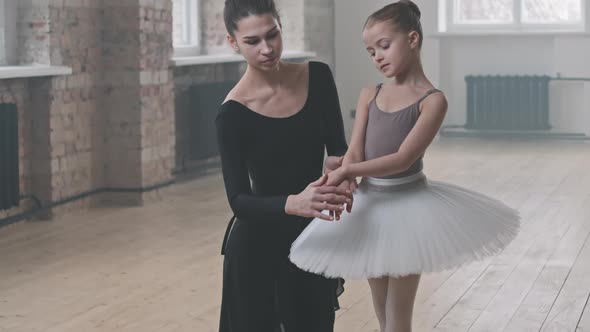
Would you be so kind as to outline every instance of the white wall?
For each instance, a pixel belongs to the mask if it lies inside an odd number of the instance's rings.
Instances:
[[[527,37],[503,37],[488,36],[484,37],[441,37],[440,55],[441,63],[441,83],[440,87],[447,95],[449,102],[449,110],[446,120],[446,124],[464,124],[466,117],[466,89],[465,76],[470,75],[488,74],[493,75],[498,74],[515,75],[519,74],[542,75],[549,75],[554,76],[553,62],[553,42],[542,37],[531,38]]]
[[[363,1],[351,0],[336,0],[335,5],[335,73],[348,137],[350,133],[353,119],[350,118],[350,110],[355,109],[360,90],[364,86],[381,82],[385,79],[373,65],[362,41],[362,26],[369,15],[392,1],[376,0],[367,0]],[[424,68],[429,78],[437,85],[439,81],[439,40],[435,38],[425,37],[422,55]],[[416,0],[417,5],[422,9],[422,23],[425,34],[430,35],[436,31],[436,25],[437,5],[435,0]]]
[[[590,77],[590,43],[590,38],[586,36],[559,35],[551,36],[490,36],[474,37],[468,36],[441,37],[440,46],[441,78],[441,88],[446,92],[449,99],[449,112],[446,124],[464,124],[466,111],[466,94],[464,76],[472,74],[547,75],[555,77],[559,74],[566,77]],[[563,107],[571,106],[570,103],[562,104],[552,102],[550,112],[552,118],[562,117],[561,113]],[[553,90],[550,95],[553,99],[559,97]],[[559,129],[567,131],[574,128],[560,127]],[[584,106],[578,105],[579,112],[583,111]],[[575,97],[581,100],[582,95]],[[574,118],[569,122],[575,122]]]
[[[438,5],[436,0],[416,0],[422,11],[422,23],[426,37],[422,53],[423,63],[427,76],[446,93],[449,100],[449,111],[445,124],[454,125],[464,125],[466,116],[466,97],[464,76],[472,74],[531,74],[556,76],[559,72],[562,76],[573,77],[590,77],[590,35],[498,36],[437,36],[437,27]],[[338,0],[335,5],[336,27],[335,49],[336,77],[345,119],[345,125],[349,128],[352,122],[349,116],[349,110],[355,107],[360,88],[367,84],[372,84],[384,80],[373,66],[363,47],[360,31],[365,20],[368,15],[391,1],[369,0],[364,1],[346,0]],[[562,85],[552,83],[550,118],[555,119],[554,128],[564,131],[580,130],[579,122],[590,117],[582,112],[590,112],[590,104],[582,104],[581,100],[587,100],[588,90],[578,83],[577,94],[573,96],[559,95],[559,91],[570,91]],[[590,4],[586,7],[590,19]]]
[[[572,81],[554,81],[550,83],[550,110],[554,110],[550,114],[550,122],[554,130],[560,132],[584,133],[590,136],[590,82]]]
[[[360,89],[367,84],[378,80],[378,74],[372,66],[369,57],[364,49],[361,37],[361,30],[365,19],[371,12],[372,8],[377,8],[377,3],[381,3],[385,1],[371,0],[364,1],[346,0],[335,0],[335,77],[341,103],[345,127],[349,138],[352,125],[352,120],[350,117],[350,110],[354,109],[358,98]]]

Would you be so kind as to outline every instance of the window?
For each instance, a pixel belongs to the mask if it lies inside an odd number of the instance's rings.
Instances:
[[[173,34],[174,56],[183,56],[198,55],[200,52],[200,40],[199,36],[200,32],[199,25],[199,0],[173,0]]]
[[[8,0],[0,0],[0,65],[14,64],[16,55],[16,2]]]
[[[501,31],[518,31],[525,32],[548,31],[585,31],[585,0],[445,0],[440,2],[441,20],[440,30],[444,32]]]

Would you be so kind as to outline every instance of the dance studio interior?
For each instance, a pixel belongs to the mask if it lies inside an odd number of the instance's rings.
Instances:
[[[228,46],[222,0],[0,0],[0,332],[219,332],[223,264],[222,244],[232,212],[224,188],[215,122],[219,107],[248,67],[243,57]],[[434,86],[444,92],[449,106],[443,125],[424,156],[424,173],[429,179],[449,182],[496,198],[520,212],[520,232],[503,251],[464,266],[422,275],[414,304],[413,331],[483,332],[500,331],[590,332],[590,0],[414,0],[420,8],[424,38],[420,56],[424,71]],[[363,25],[370,14],[392,1],[374,0],[275,0],[281,17],[284,62],[320,61],[328,64],[335,78],[346,137],[350,140],[360,89],[388,80],[375,67],[363,43]],[[346,280],[334,323],[336,332],[380,332],[367,280]]]

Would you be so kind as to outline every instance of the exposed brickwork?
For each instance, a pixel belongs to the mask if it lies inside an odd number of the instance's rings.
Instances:
[[[68,76],[4,80],[0,80],[0,101],[16,102],[19,112],[19,128],[21,193],[35,195],[45,203],[64,199],[100,188],[140,188],[170,181],[174,168],[182,168],[187,161],[189,122],[189,88],[196,83],[238,80],[245,69],[244,63],[236,63],[170,68],[169,61],[172,51],[172,0],[36,0],[18,2],[17,17],[17,47],[19,64],[39,63],[72,67],[73,74]],[[277,4],[283,17],[286,49],[322,48],[328,62],[331,57],[325,40],[317,41],[312,38],[317,29],[328,29],[331,22],[314,22],[329,16],[330,0],[321,0],[320,12],[308,14],[314,4],[292,0],[278,0]],[[223,1],[201,0],[202,48],[211,51],[227,50],[222,15]],[[105,194],[64,205],[52,211],[59,213],[101,202],[124,204],[139,204],[159,197],[162,191],[142,194],[136,193]],[[29,204],[25,202],[22,208],[0,212],[0,218],[22,211]],[[315,18],[303,18],[304,13]]]
[[[289,50],[304,50],[305,46],[304,39],[305,32],[304,21],[304,1],[298,0],[276,0],[276,4],[278,8],[283,30],[284,49]]]
[[[17,1],[17,59],[19,64],[29,64],[33,63],[46,64],[50,64],[50,56],[49,49],[50,37],[49,33],[50,29],[50,19],[49,0],[38,0],[34,1]]]
[[[103,155],[104,167],[104,178],[103,185],[111,188],[115,187],[134,188],[141,187],[142,175],[140,170],[141,154],[141,115],[140,92],[140,51],[139,30],[141,13],[138,0],[132,1],[103,0],[103,20],[109,24],[103,24],[102,31],[102,61],[103,83],[101,109],[104,115],[104,151]],[[132,203],[137,203],[142,200],[137,197],[130,197],[123,200]],[[113,203],[121,200],[113,198]],[[106,194],[103,198],[108,198]]]
[[[49,151],[51,178],[51,201],[58,201],[80,193],[91,191],[102,185],[102,137],[104,136],[103,115],[99,106],[101,98],[101,33],[102,21],[100,1],[64,0],[66,1],[52,1],[49,5],[49,20],[51,28],[49,33],[51,64],[72,67],[73,75],[50,79],[46,85],[49,96]]]
[[[142,186],[150,186],[171,180],[175,159],[174,155],[175,135],[174,102],[174,83],[172,71],[168,68],[173,49],[171,38],[172,34],[172,1],[161,0],[152,2],[144,1],[140,8],[140,24],[139,29],[140,51],[140,94],[141,116],[141,152]]]
[[[202,0],[201,5],[201,9],[203,13],[201,26],[203,43],[202,47],[206,50],[211,50],[215,51],[222,50],[227,50],[226,43],[226,31],[223,19],[223,13],[224,1],[216,0]],[[276,0],[284,31],[284,48],[290,50],[303,50],[305,46],[304,35],[304,2],[299,0]]]

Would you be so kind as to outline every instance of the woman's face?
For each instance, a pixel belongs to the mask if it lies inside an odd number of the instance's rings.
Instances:
[[[409,33],[396,30],[394,26],[388,22],[376,22],[367,26],[363,32],[363,40],[376,68],[385,76],[389,78],[394,77],[407,70],[417,53],[418,48],[419,36],[415,31]]]
[[[232,47],[243,55],[249,66],[252,66],[262,70],[268,70],[276,68],[280,60],[283,48],[282,35],[281,27],[277,19],[271,14],[263,14],[259,15],[253,15],[240,19],[237,23],[237,28],[234,32],[234,36],[228,35],[227,38]]]

